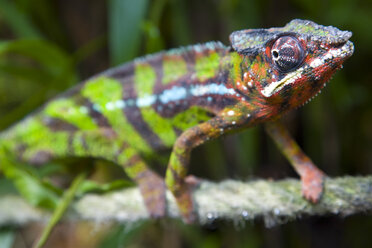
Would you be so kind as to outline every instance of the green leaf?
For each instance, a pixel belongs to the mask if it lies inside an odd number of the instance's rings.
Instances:
[[[52,40],[62,46],[67,46],[71,44],[69,38],[66,33],[65,23],[61,19],[61,15],[64,16],[60,8],[57,8],[58,3],[56,1],[44,0],[37,0],[36,5],[34,0],[11,0],[16,2],[16,5],[19,10],[22,11],[22,14],[32,17],[32,21],[36,24],[38,29],[50,40]]]
[[[103,193],[127,187],[130,187],[134,185],[134,183],[126,180],[118,180],[108,183],[103,184],[99,184],[93,181],[89,180],[85,180],[80,186],[78,190],[77,195],[82,195],[91,192],[99,193]]]
[[[34,168],[34,172],[38,177],[42,178],[47,177],[51,175],[59,173],[59,174],[66,173],[66,165],[61,162],[59,163],[55,161],[51,162],[49,162],[38,168],[30,167],[33,168]]]
[[[54,44],[44,40],[30,39],[6,41],[0,42],[0,103],[12,103],[12,106],[18,106],[10,111],[6,108],[0,120],[0,128],[4,128],[27,113],[38,106],[53,94],[69,87],[77,81],[77,75],[75,71],[75,64],[73,58]]]
[[[157,52],[163,49],[164,49],[164,43],[158,28],[153,22],[147,21],[143,23],[142,28],[144,32],[146,38],[145,43],[146,49],[146,53],[152,53]]]
[[[5,0],[0,0],[0,15],[5,22],[9,25],[12,30],[18,37],[23,38],[34,38],[41,37],[41,33],[39,31],[36,26],[34,26],[30,19],[27,15],[27,13],[21,12],[16,6],[13,1]]]
[[[42,233],[35,246],[37,248],[41,248],[45,243],[51,232],[53,228],[59,221],[71,203],[80,185],[84,180],[87,174],[83,173],[82,173],[75,178],[70,187],[64,194],[63,197],[54,211],[46,227],[44,228]]]
[[[148,21],[144,21],[142,24],[142,28],[144,32],[145,36],[145,41],[146,53],[153,53],[161,50],[164,49],[164,42],[159,29],[161,17],[163,16],[163,14],[166,4],[168,0],[156,0],[158,1],[153,1],[150,8]]]
[[[20,166],[12,163],[5,158],[1,158],[1,169],[6,177],[12,180],[14,184],[22,196],[32,205],[49,209],[54,209],[57,205],[59,198],[58,191],[51,184],[42,181],[34,175],[30,173]]]
[[[188,45],[192,42],[192,38],[190,26],[190,22],[187,15],[187,12],[184,10],[187,9],[187,2],[179,0],[172,0],[174,1],[170,1],[170,13],[172,22],[170,23],[172,40],[174,40],[176,45]]]
[[[0,197],[4,195],[12,194],[16,194],[18,193],[14,185],[11,180],[4,178],[0,178]]]
[[[30,39],[32,40],[26,39],[25,40],[5,41],[0,42],[0,56],[10,53],[14,53],[19,54],[32,59],[39,63],[44,68],[52,75],[56,76],[55,77],[64,75],[69,77],[76,74],[73,71],[73,62],[71,58],[54,44],[44,40]]]
[[[135,1],[129,0],[110,0],[109,3],[109,45],[111,60],[112,64],[116,65],[129,60],[137,56],[140,48],[141,29],[141,25],[145,17],[146,10],[148,5],[148,0],[139,0]]]

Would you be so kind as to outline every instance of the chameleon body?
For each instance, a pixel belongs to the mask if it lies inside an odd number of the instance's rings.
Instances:
[[[349,40],[351,33],[329,26],[322,26],[310,21],[294,20],[281,28],[251,29],[234,32],[230,35],[231,46],[215,42],[181,48],[146,56],[93,77],[43,105],[40,109],[1,133],[1,145],[14,160],[35,164],[41,164],[55,158],[68,157],[93,157],[106,159],[122,166],[129,177],[139,185],[146,206],[151,216],[158,217],[165,215],[165,188],[169,189],[175,197],[181,213],[186,223],[195,221],[190,183],[186,176],[191,151],[208,140],[266,122],[266,129],[301,177],[303,196],[314,203],[320,200],[324,175],[301,150],[283,126],[276,120],[284,113],[304,104],[320,92],[332,75],[353,52],[353,45]],[[144,161],[142,157],[172,147],[165,180],[152,171]]]

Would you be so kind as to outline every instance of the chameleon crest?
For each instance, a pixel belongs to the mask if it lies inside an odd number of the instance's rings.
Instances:
[[[236,31],[230,35],[230,41],[233,48],[238,52],[242,54],[256,54],[260,52],[265,45],[267,43],[281,36],[288,34],[299,35],[310,40],[319,41],[330,44],[339,44],[347,42],[353,34],[349,31],[342,31],[332,26],[323,26],[308,20],[295,19],[293,20],[283,27],[264,29],[251,29]]]

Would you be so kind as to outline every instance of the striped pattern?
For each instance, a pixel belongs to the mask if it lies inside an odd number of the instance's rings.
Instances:
[[[140,58],[129,64],[110,70],[90,79],[50,102],[30,119],[33,125],[22,123],[14,129],[23,129],[22,133],[14,130],[9,133],[18,133],[19,137],[13,139],[13,145],[20,144],[27,148],[22,154],[22,160],[34,160],[40,150],[50,153],[51,157],[70,155],[103,157],[109,159],[117,158],[119,163],[124,164],[139,153],[147,153],[172,146],[181,131],[209,119],[216,113],[227,105],[234,104],[239,94],[226,83],[226,75],[219,73],[222,69],[221,58],[228,55],[228,49],[219,43],[207,43],[207,44],[183,48]],[[25,136],[34,137],[32,142],[25,139]],[[60,136],[58,142],[53,141]]]

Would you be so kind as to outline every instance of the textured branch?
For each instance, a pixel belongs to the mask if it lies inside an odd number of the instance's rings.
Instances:
[[[296,219],[302,216],[325,215],[333,214],[343,216],[372,210],[372,176],[367,177],[350,177],[327,179],[325,184],[326,190],[320,203],[315,205],[309,203],[301,197],[300,181],[296,180],[269,181],[259,180],[251,182],[239,182],[230,180],[219,183],[214,183],[203,181],[194,193],[197,214],[202,225],[218,219],[222,219],[237,222],[262,218],[268,227]],[[90,220],[99,222],[106,221],[131,222],[148,218],[142,199],[137,188],[132,188],[102,195],[89,194],[76,201],[67,214],[66,218],[72,220]],[[44,221],[50,216],[47,212],[31,207],[23,200],[15,195],[0,198],[0,226],[12,224],[21,225],[33,221]],[[173,197],[168,191],[167,199],[168,203],[168,216],[173,217],[179,217]]]

